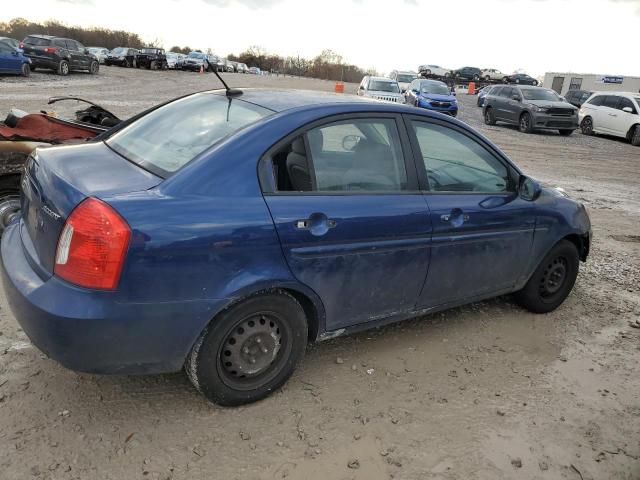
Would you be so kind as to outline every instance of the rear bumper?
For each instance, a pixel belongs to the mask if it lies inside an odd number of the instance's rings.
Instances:
[[[34,271],[23,250],[19,223],[14,223],[5,230],[0,248],[2,280],[8,302],[15,317],[32,342],[45,354],[69,369],[93,373],[146,374],[178,371],[196,339],[211,318],[211,312],[221,308],[225,300],[201,300],[150,304],[127,302],[122,293],[92,291],[75,287],[55,277],[43,279]]]
[[[556,116],[538,113],[532,115],[533,127],[536,129],[576,129],[579,127],[577,115],[571,117],[563,116]]]
[[[25,55],[31,60],[31,64],[32,68],[38,68],[57,69],[59,65],[60,59],[51,59],[53,58],[35,56]]]

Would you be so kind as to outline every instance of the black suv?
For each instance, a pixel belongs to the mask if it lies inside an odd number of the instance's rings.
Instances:
[[[538,81],[532,77],[526,74],[515,74],[507,76],[503,79],[503,83],[523,85],[529,85],[536,86],[538,85]]]
[[[39,68],[49,69],[54,71],[60,75],[67,75],[71,71],[87,71],[94,75],[99,72],[99,62],[96,56],[92,54],[80,43],[74,40],[65,38],[46,35],[28,35],[19,46],[24,50],[24,55],[31,59],[31,66],[32,70]]]
[[[145,68],[153,70],[161,69],[163,70],[168,68],[168,65],[164,49],[148,47],[150,48],[142,48],[137,56],[137,68]]]
[[[136,49],[124,47],[117,47],[110,51],[105,60],[105,65],[107,66],[116,65],[126,67],[137,67],[137,58],[139,53]]]
[[[478,68],[472,67],[464,67],[454,71],[455,80],[472,81],[478,82],[480,79],[482,74],[482,70]]]

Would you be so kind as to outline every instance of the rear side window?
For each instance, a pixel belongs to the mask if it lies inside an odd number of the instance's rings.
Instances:
[[[603,104],[603,106],[616,109],[618,105],[620,98],[621,97],[610,95],[605,97]]]
[[[0,42],[0,52],[5,53],[11,53],[15,51],[15,49],[8,44],[3,42]]]
[[[490,152],[473,139],[456,130],[441,125],[414,121],[413,126],[427,173],[429,189],[435,192],[469,192],[498,193],[507,192],[510,187],[508,168]]]
[[[248,125],[274,113],[270,110],[238,99],[230,99],[225,96],[209,93],[199,93],[174,101],[151,112],[115,134],[106,141],[107,145],[129,160],[163,177],[175,172],[215,143]]]
[[[313,128],[278,150],[271,158],[272,166],[277,185],[277,190],[281,192],[311,192],[326,193],[347,192],[351,193],[398,192],[408,190],[408,183],[404,158],[397,126],[395,120],[381,118],[344,120]]]
[[[35,46],[46,46],[50,45],[50,40],[37,37],[28,37],[22,42],[25,44]]]
[[[514,93],[514,89],[510,87],[503,87],[499,94],[502,97],[510,98],[512,97]]]
[[[57,47],[65,49],[69,48],[68,47],[65,39],[54,39],[53,42],[53,44]]]

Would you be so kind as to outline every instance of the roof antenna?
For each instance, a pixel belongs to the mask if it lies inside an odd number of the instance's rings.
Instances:
[[[228,97],[232,97],[239,96],[243,94],[243,91],[238,89],[233,89],[229,87],[219,74],[216,67],[215,71],[214,72],[217,77],[224,86],[226,90],[226,96]]]

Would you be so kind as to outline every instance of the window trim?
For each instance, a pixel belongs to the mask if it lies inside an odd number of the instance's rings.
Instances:
[[[279,140],[262,155],[258,163],[258,179],[263,196],[364,196],[415,195],[420,193],[418,174],[410,141],[406,127],[401,114],[375,111],[360,112],[336,114],[310,122],[298,128]],[[390,191],[386,190],[376,191],[331,191],[327,192],[315,191],[304,192],[294,191],[277,191],[277,182],[274,176],[271,162],[273,155],[296,138],[303,135],[307,157],[311,158],[306,134],[312,129],[344,121],[362,119],[368,120],[385,119],[391,119],[395,121],[399,136],[401,149],[407,177],[407,189],[400,191]],[[310,164],[310,170],[314,171],[314,166]]]
[[[519,177],[523,174],[508,158],[483,138],[470,131],[455,124],[438,119],[420,116],[413,114],[404,114],[405,127],[408,134],[413,152],[414,161],[418,174],[418,179],[422,193],[426,195],[480,195],[503,196],[512,196],[517,193],[517,188]],[[418,140],[412,125],[413,121],[424,123],[437,125],[449,128],[465,136],[479,144],[491,155],[502,164],[507,169],[509,180],[508,190],[504,192],[490,192],[474,191],[470,192],[452,191],[432,191],[429,186],[426,167],[424,164]]]

